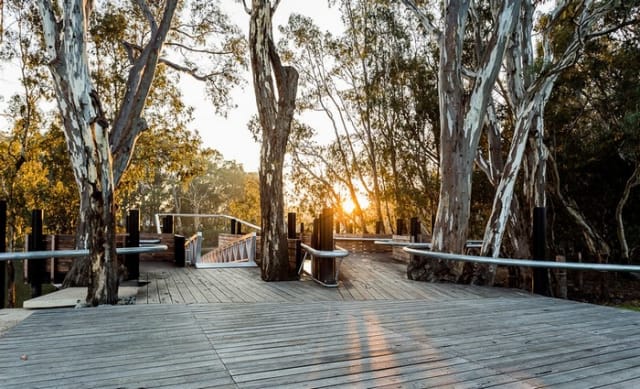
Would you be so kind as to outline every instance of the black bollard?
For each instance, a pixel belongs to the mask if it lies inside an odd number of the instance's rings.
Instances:
[[[414,242],[418,242],[421,231],[421,228],[420,223],[417,217],[412,217],[410,220],[410,229],[411,241]]]
[[[396,222],[396,234],[399,235],[404,235],[405,231],[405,220],[403,219],[397,219]]]
[[[296,213],[293,212],[289,212],[287,216],[287,235],[288,239],[294,239],[296,238],[296,234],[295,230],[296,226]]]
[[[37,297],[42,295],[42,284],[46,282],[46,259],[39,259],[35,260],[31,259],[28,263],[29,280],[31,285],[32,293],[32,297]],[[46,249],[46,245],[43,234],[43,210],[33,210],[31,224],[32,228],[32,232],[29,237],[28,246],[28,251],[43,251]]]
[[[543,261],[546,259],[546,208],[542,207],[535,207],[533,214],[533,259]],[[550,296],[549,273],[547,268],[533,268],[533,292],[541,295]]]
[[[330,251],[334,249],[333,230],[333,212],[331,208],[326,208],[322,210],[319,222],[319,240],[318,242],[319,250]],[[329,259],[325,258],[316,260],[318,264],[317,271],[314,275],[319,281],[329,284],[334,284],[338,282],[335,278],[335,265],[336,267],[335,259]]]
[[[176,267],[185,267],[185,246],[186,240],[184,236],[178,235],[174,235],[174,259]]]
[[[125,247],[139,247],[140,241],[139,225],[140,221],[139,210],[133,209],[129,211],[127,218],[127,236],[125,242]],[[125,256],[125,266],[127,269],[128,275],[127,280],[138,280],[139,276],[139,264],[140,256],[137,254],[129,254]]]
[[[236,219],[231,219],[230,230],[230,234],[235,235],[236,233],[236,227],[237,223]]]

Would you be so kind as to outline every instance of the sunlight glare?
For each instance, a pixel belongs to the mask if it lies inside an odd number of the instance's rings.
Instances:
[[[351,214],[355,208],[355,205],[351,198],[349,198],[344,201],[343,200],[342,207],[343,211],[348,214]]]

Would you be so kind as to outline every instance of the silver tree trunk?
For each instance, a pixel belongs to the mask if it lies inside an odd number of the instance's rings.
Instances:
[[[284,203],[283,172],[284,158],[294,112],[298,78],[298,72],[292,67],[282,66],[272,38],[272,24],[271,17],[274,10],[269,0],[252,0],[249,40],[253,81],[259,118],[262,129],[262,140],[259,171],[262,235],[262,278],[267,281],[290,280],[294,275],[289,267],[287,237],[284,219]],[[273,75],[277,86],[277,98],[275,92]]]

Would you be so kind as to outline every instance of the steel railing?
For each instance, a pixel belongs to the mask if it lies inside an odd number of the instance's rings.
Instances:
[[[56,250],[40,251],[20,252],[0,253],[0,261],[17,260],[46,259],[58,257],[72,258],[88,256],[91,252],[87,249],[82,249],[80,250]],[[154,246],[132,247],[120,247],[116,248],[116,252],[123,255],[130,254],[147,253],[151,253],[165,251],[169,248],[165,245],[152,245]]]
[[[437,259],[456,261],[460,261],[507,266],[517,266],[537,268],[569,269],[578,270],[612,271],[625,272],[640,272],[640,266],[634,265],[610,264],[566,262],[560,262],[540,260],[502,258],[485,257],[445,253],[417,249],[406,247],[402,249],[409,254]]]

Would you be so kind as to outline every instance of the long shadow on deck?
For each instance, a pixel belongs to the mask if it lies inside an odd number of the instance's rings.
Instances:
[[[538,297],[498,297],[428,300],[291,303],[251,303],[144,305],[38,311],[0,338],[0,381],[3,388],[55,387],[74,388],[228,387],[247,388],[354,387],[519,387],[559,386],[581,388],[602,385],[629,387],[640,384],[640,314],[610,308]]]

